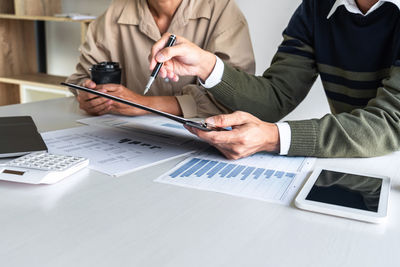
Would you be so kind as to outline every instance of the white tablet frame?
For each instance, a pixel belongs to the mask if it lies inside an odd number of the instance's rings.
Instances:
[[[390,178],[385,176],[377,175],[373,175],[369,173],[355,172],[354,171],[337,168],[321,167],[317,167],[313,172],[300,191],[295,200],[295,206],[301,209],[321,213],[362,221],[374,223],[379,223],[384,221],[387,216],[388,204],[390,189]],[[319,176],[323,170],[332,171],[350,174],[373,177],[374,178],[382,179],[382,183],[379,203],[377,212],[368,211],[352,208],[330,204],[308,200],[306,198]]]

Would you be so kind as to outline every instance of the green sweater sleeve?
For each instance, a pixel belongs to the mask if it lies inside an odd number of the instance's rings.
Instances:
[[[292,131],[291,146],[289,151],[289,155],[307,155],[321,157],[370,157],[383,155],[398,150],[400,145],[400,67],[392,66],[389,77],[383,81],[383,86],[378,89],[376,97],[370,101],[366,107],[362,109],[355,109],[348,113],[342,113],[335,115],[329,114],[320,119],[288,122]]]
[[[378,89],[376,98],[372,99],[365,108],[335,115],[329,114],[320,119],[297,121],[288,121],[292,131],[291,144],[289,151],[289,156],[346,157],[367,157],[383,155],[398,149],[400,145],[400,67],[393,66],[389,77],[383,81],[383,86]],[[209,90],[220,102],[233,110],[240,110],[248,112],[265,121],[274,122],[279,120],[295,108],[304,98],[309,91],[317,76],[317,70],[313,59],[301,56],[278,52],[275,57],[270,68],[260,77],[256,77],[237,70],[225,64],[225,71],[221,83]]]
[[[315,61],[311,58],[278,52],[273,58],[271,68],[264,72],[263,76],[257,77],[236,69],[225,63],[224,73],[221,82],[216,86],[208,90],[216,99],[229,108],[233,110],[240,110],[248,112],[256,116],[265,121],[274,122],[278,121],[290,112],[303,100],[310,90],[318,75],[317,74]],[[312,50],[310,46],[303,45],[303,50]]]

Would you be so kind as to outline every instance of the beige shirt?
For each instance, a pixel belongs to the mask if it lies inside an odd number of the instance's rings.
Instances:
[[[154,43],[162,37],[151,13],[146,0],[114,0],[106,12],[89,26],[86,41],[80,48],[81,55],[75,73],[68,78],[68,82],[80,84],[90,76],[89,68],[94,64],[104,61],[110,61],[119,62],[122,68],[122,84],[137,93],[142,94],[150,75],[148,56]],[[253,74],[255,70],[254,56],[247,23],[245,18],[233,0],[183,0],[176,12],[167,31],[186,38],[204,49],[214,53],[223,60],[236,67]],[[198,85],[196,77],[181,77],[179,82],[170,82],[158,77],[147,95],[168,96],[176,96],[185,117],[204,117],[229,111],[216,101],[205,89]]]

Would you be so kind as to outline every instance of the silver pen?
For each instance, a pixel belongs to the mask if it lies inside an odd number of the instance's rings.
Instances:
[[[155,67],[152,73],[146,86],[144,91],[144,95],[146,95],[157,76],[160,70],[163,65],[163,63],[158,62]],[[176,41],[176,35],[171,34],[167,42],[165,47],[170,47],[174,45]]]

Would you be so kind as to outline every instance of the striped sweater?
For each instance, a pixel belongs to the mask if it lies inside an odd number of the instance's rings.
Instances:
[[[295,156],[299,155],[323,157],[366,157],[382,155],[400,149],[400,12],[396,5],[387,2],[367,16],[350,13],[341,5],[329,20],[327,17],[335,0],[303,0],[283,34],[284,38],[270,66],[261,77],[252,76],[237,70],[225,64],[225,71],[221,83],[209,90],[220,102],[233,110],[241,110],[249,112],[265,121],[276,122],[293,110],[306,96],[318,75],[321,77],[332,112],[322,118],[298,121],[288,121],[292,134],[289,155]]]

